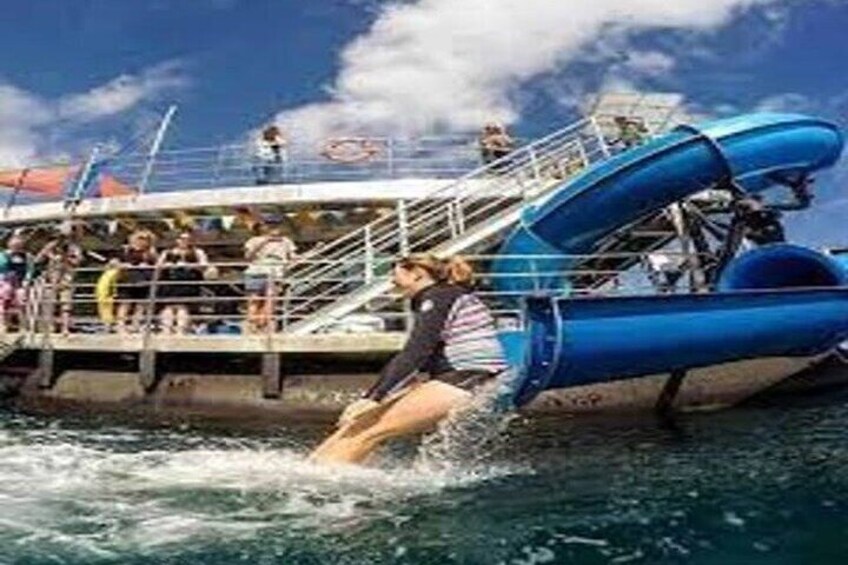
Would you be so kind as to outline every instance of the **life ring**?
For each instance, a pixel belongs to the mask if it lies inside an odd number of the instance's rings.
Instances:
[[[121,269],[117,268],[107,268],[101,275],[96,282],[95,293],[98,315],[101,321],[106,324],[111,324],[115,322],[114,308],[117,289],[118,278],[121,273]]]
[[[345,164],[355,164],[371,160],[381,153],[381,144],[373,140],[362,138],[335,138],[327,141],[321,153],[326,158],[333,161]]]

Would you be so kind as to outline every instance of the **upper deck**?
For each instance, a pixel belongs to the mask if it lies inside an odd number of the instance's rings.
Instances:
[[[13,226],[42,221],[56,221],[68,217],[73,200],[73,216],[80,217],[135,215],[154,215],[176,210],[191,210],[201,214],[219,214],[238,206],[313,205],[324,203],[382,203],[420,197],[482,165],[477,140],[469,135],[415,138],[337,138],[318,144],[290,142],[277,157],[262,156],[253,143],[111,155],[95,150],[85,163],[37,166],[6,174],[8,190],[0,225]],[[104,181],[119,187],[118,196],[104,197],[95,193]],[[47,187],[38,177],[39,171],[57,171]]]

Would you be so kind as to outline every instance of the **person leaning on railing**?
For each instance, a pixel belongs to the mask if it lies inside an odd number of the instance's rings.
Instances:
[[[237,282],[230,279],[221,279],[221,273],[217,265],[208,265],[203,273],[204,283],[201,287],[201,299],[197,310],[201,329],[204,333],[213,334],[232,333],[237,327],[232,323],[239,315],[239,306],[242,302],[244,293]]]
[[[499,124],[493,123],[489,123],[484,126],[479,138],[479,143],[482,162],[486,165],[505,157],[514,150],[515,144],[514,140],[508,133],[505,127]]]
[[[58,309],[59,317],[59,326],[62,334],[68,335],[70,331],[74,290],[73,286],[76,269],[80,266],[83,258],[82,248],[76,243],[76,236],[73,224],[69,222],[64,222],[57,227],[57,235],[45,245],[33,260],[34,268],[43,273],[49,289],[48,300],[50,307]]]
[[[197,308],[197,300],[200,294],[203,271],[209,262],[204,250],[194,245],[190,231],[184,231],[177,236],[174,247],[164,251],[160,254],[157,264],[160,274],[157,297],[157,302],[164,305],[160,313],[161,328],[164,333],[172,333],[185,334],[190,326],[190,311]]]
[[[157,260],[156,252],[153,246],[155,237],[150,230],[137,230],[129,236],[127,245],[122,249],[119,259],[122,271],[118,287],[117,328],[118,333],[122,335],[127,331],[127,318],[130,317],[130,332],[138,332],[142,321],[146,316],[151,291],[150,286]]]
[[[19,328],[22,322],[23,309],[25,305],[25,283],[29,280],[33,264],[33,256],[24,249],[24,238],[17,234],[13,234],[8,240],[6,249],[0,253],[0,334],[5,334],[9,326],[9,322],[13,320]]]
[[[270,329],[269,325],[273,318],[274,298],[278,286],[284,283],[283,279],[286,265],[295,258],[297,250],[293,241],[283,235],[280,226],[259,226],[261,234],[248,239],[244,246],[245,259],[250,263],[244,273],[244,281],[248,304],[246,333],[256,333],[260,331]]]

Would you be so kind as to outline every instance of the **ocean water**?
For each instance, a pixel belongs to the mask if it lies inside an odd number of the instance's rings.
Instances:
[[[474,426],[452,424],[425,440],[392,446],[373,468],[320,468],[305,462],[304,456],[326,431],[323,427],[282,425],[249,433],[194,425],[175,428],[147,427],[93,417],[36,417],[0,410],[0,563],[148,563],[357,564],[361,563],[602,564],[842,564],[848,562],[848,402],[832,398],[802,405],[743,409],[682,418],[672,427],[647,419],[616,421],[588,419],[500,420],[480,418]]]

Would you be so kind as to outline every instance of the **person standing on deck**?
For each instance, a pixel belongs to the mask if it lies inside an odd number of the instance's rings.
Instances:
[[[245,258],[249,263],[244,275],[245,291],[248,298],[246,333],[253,334],[268,329],[273,318],[274,298],[278,286],[282,284],[287,264],[296,257],[297,250],[293,241],[284,235],[278,226],[260,228],[264,233],[248,239],[244,246]]]
[[[8,240],[6,250],[0,253],[0,334],[5,334],[8,328],[9,318],[13,316],[20,327],[22,313],[25,303],[26,284],[30,277],[33,264],[33,256],[24,249],[25,243],[23,237],[15,233]]]
[[[160,315],[160,322],[163,333],[186,334],[190,324],[190,309],[197,309],[204,269],[209,264],[205,251],[193,244],[191,232],[186,231],[179,234],[172,248],[162,252],[157,263],[163,283],[159,295],[163,298],[165,303]]]
[[[427,255],[406,257],[395,264],[393,272],[394,284],[411,302],[414,317],[413,328],[403,349],[386,365],[377,381],[362,398],[347,407],[339,419],[340,429],[313,453],[312,460],[318,462],[361,462],[385,440],[421,431],[441,420],[454,408],[468,402],[474,391],[508,368],[505,353],[498,338],[494,318],[489,309],[470,289],[473,271],[465,261],[459,258],[443,261]],[[370,418],[369,423],[357,421]]]
[[[620,147],[623,151],[643,144],[647,139],[649,132],[643,121],[639,118],[624,116],[616,116],[613,120],[618,131],[618,138],[610,142],[610,145]]]
[[[490,123],[485,125],[480,135],[479,142],[481,158],[485,166],[506,156],[514,150],[515,142],[506,130],[504,126],[494,123]]]
[[[123,336],[126,332],[127,317],[130,316],[130,332],[136,332],[140,329],[142,321],[146,316],[150,299],[151,283],[157,261],[156,251],[153,246],[154,234],[148,230],[137,230],[130,235],[128,243],[121,252],[120,261],[122,270],[118,290],[119,301],[116,316],[117,332]]]
[[[279,181],[282,175],[282,169],[284,161],[284,153],[287,143],[280,128],[274,124],[263,129],[256,143],[256,157],[260,164],[260,170],[256,181],[258,185],[270,184],[275,181]]]
[[[82,262],[83,254],[81,247],[76,243],[74,225],[70,222],[63,222],[57,228],[58,236],[48,242],[36,256],[33,262],[36,267],[44,266],[47,283],[52,292],[48,299],[54,308],[58,308],[60,329],[63,335],[68,335],[70,331],[74,289],[73,284],[76,270]]]

